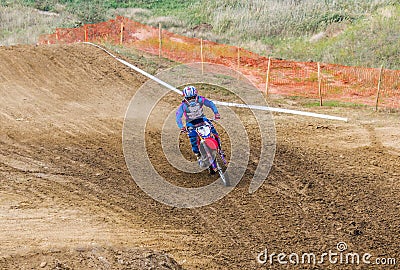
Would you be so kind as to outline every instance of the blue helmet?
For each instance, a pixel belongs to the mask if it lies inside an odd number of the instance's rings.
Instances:
[[[182,93],[183,91],[183,97],[184,95],[185,99],[188,99],[197,97],[198,92],[197,89],[193,86],[187,86],[183,89]]]

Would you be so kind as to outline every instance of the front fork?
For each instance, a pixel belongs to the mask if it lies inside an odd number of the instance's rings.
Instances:
[[[221,158],[225,166],[227,164],[226,157],[225,159],[225,154],[224,154],[220,152],[220,148],[218,151]]]
[[[218,153],[220,156],[225,166],[227,164],[226,157],[225,159],[225,155],[222,151],[221,153],[222,150],[221,141],[219,136],[214,135],[214,137],[216,140],[218,144]]]

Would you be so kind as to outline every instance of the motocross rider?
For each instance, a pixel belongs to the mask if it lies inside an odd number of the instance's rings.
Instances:
[[[212,124],[206,117],[203,111],[203,105],[207,106],[213,111],[215,120],[220,120],[220,115],[217,108],[214,103],[210,100],[202,96],[199,96],[197,89],[193,86],[186,86],[182,92],[184,98],[181,103],[176,112],[176,122],[182,133],[187,132],[189,137],[193,152],[196,156],[200,165],[201,155],[197,143],[197,134],[195,129],[187,129],[190,127],[194,127],[198,124],[205,122],[209,123],[211,127],[211,131],[214,135],[219,145],[219,148],[222,154],[220,139],[215,127]],[[185,116],[186,124],[186,128],[183,124],[182,120],[182,116]]]

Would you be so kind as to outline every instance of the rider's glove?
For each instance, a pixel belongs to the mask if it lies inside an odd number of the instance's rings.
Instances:
[[[218,113],[217,114],[216,113],[214,117],[215,119],[216,120],[220,120],[220,114]]]
[[[187,131],[186,127],[182,127],[180,130],[180,133],[186,133]]]

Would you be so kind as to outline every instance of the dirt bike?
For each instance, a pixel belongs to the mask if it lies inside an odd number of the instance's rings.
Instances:
[[[225,187],[230,185],[229,177],[226,171],[227,166],[227,162],[224,153],[220,147],[217,140],[211,130],[212,127],[211,124],[205,121],[196,125],[193,127],[188,127],[189,132],[194,129],[196,132],[198,137],[197,142],[201,155],[199,165],[203,167],[208,167],[210,174],[218,173]],[[209,120],[211,122],[215,120]]]

